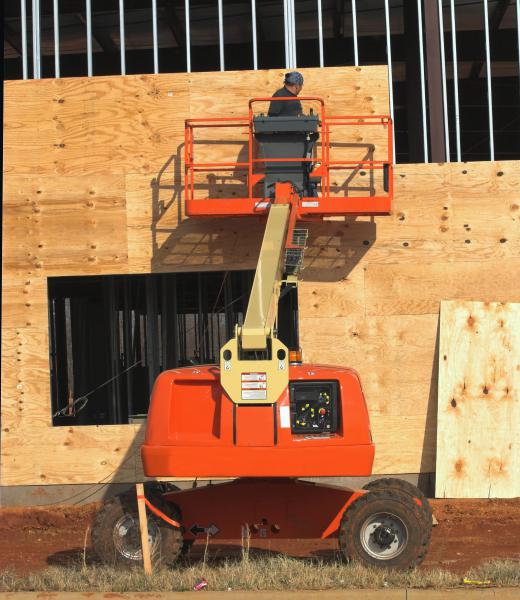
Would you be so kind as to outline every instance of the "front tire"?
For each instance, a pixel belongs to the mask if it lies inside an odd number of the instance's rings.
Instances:
[[[430,537],[420,508],[410,496],[392,489],[371,491],[359,498],[346,509],[341,520],[339,535],[340,548],[347,559],[357,561],[365,565],[387,568],[410,569],[420,564],[424,558],[429,546]]]
[[[433,518],[433,512],[427,498],[418,487],[404,480],[396,478],[382,478],[370,482],[363,487],[364,490],[372,491],[377,490],[386,490],[391,489],[411,496],[421,509],[421,513],[430,533],[432,528]]]
[[[93,549],[103,562],[130,565],[142,564],[142,553],[137,503],[135,492],[129,492],[114,497],[105,503],[95,518],[92,530],[92,541]],[[147,512],[147,518],[151,559],[154,565],[165,564],[169,565],[175,563],[180,556],[183,542],[181,530],[173,527],[157,517]],[[147,494],[148,498],[153,505],[174,520],[180,521],[180,514],[174,505],[166,502],[158,494]]]

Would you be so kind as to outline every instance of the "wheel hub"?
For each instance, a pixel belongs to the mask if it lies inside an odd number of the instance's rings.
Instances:
[[[396,537],[395,533],[389,526],[379,525],[374,531],[372,535],[376,544],[377,544],[383,549],[389,548],[394,541]]]
[[[363,548],[368,555],[375,559],[384,561],[392,559],[396,557],[402,553],[408,544],[408,531],[406,526],[402,519],[393,513],[376,513],[368,517],[363,524],[360,531],[360,541]]]
[[[142,554],[139,523],[137,518],[130,514],[125,514],[116,522],[113,528],[113,535],[114,545],[116,549],[121,555],[127,559],[138,561],[142,559]],[[160,532],[158,527],[154,520],[148,518],[148,536],[151,555],[155,552],[157,546],[160,542]]]

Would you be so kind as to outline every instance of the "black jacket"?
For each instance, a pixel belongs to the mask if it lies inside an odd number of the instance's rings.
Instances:
[[[268,116],[297,116],[302,114],[302,106],[300,101],[295,99],[294,101],[287,101],[271,102],[268,111]],[[284,87],[276,91],[273,95],[273,97],[292,97],[296,98],[296,96],[284,86]]]

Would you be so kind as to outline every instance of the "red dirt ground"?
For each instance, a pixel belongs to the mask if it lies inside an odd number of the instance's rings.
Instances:
[[[432,506],[439,523],[433,530],[431,548],[422,568],[442,567],[461,574],[469,568],[495,558],[506,559],[520,559],[520,498],[508,500],[432,500]],[[89,547],[90,541],[88,534],[98,503],[82,506],[62,506],[42,508],[10,508],[0,509],[0,569],[10,568],[21,575],[46,568],[50,565],[61,565],[81,560],[86,532],[87,536],[86,558],[89,563],[95,560]],[[285,552],[292,556],[312,556],[327,559],[335,556],[337,549],[337,540],[270,540],[251,540],[251,548],[258,548],[257,553],[274,552]],[[210,542],[209,555],[223,557],[240,554],[241,550],[238,540]],[[195,561],[202,553],[205,544],[197,542],[189,553]]]

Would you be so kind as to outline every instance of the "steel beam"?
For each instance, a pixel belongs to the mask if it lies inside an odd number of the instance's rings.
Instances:
[[[32,0],[32,27],[33,49],[33,75],[34,79],[41,79],[41,59],[40,36],[40,28],[41,24],[40,19],[40,0]]]
[[[120,40],[120,65],[121,75],[126,75],[126,66],[125,43],[125,33],[124,10],[124,0],[119,0],[119,18]]]
[[[520,76],[520,0],[516,0],[516,7],[517,29],[517,44],[518,56],[519,78]]]
[[[157,20],[157,0],[152,0],[152,38],[153,50],[154,72],[157,75],[159,71],[158,48],[158,43]]]
[[[340,38],[344,37],[345,31],[344,23],[345,11],[345,0],[336,0],[335,16],[334,23],[334,38]]]
[[[252,33],[253,55],[253,69],[256,70],[258,69],[258,62],[257,39],[257,29],[256,6],[256,0],[251,0],[251,5],[252,27]]]
[[[28,79],[28,69],[27,46],[27,25],[26,4],[26,0],[21,0],[21,39],[22,61],[22,73],[23,79]]]
[[[55,71],[55,78],[60,78],[60,47],[59,24],[59,4],[58,0],[53,0],[53,23],[54,45]]]
[[[186,69],[188,73],[191,72],[191,57],[190,26],[190,0],[185,0],[185,28],[186,50]]]
[[[130,290],[131,282],[129,278],[125,278],[123,284],[123,334],[124,356],[124,361],[123,365],[125,370],[126,390],[126,400],[128,415],[134,414],[133,397],[134,393],[133,384],[133,370],[128,370],[135,361],[135,356],[132,352],[132,324],[131,320],[132,310],[130,303]]]
[[[390,104],[390,114],[393,122],[394,120],[394,113],[393,90],[393,80],[392,63],[391,40],[390,18],[389,11],[389,0],[385,0],[385,18],[386,40],[387,59],[388,69],[389,102]],[[393,146],[392,151],[393,162],[395,162],[395,136],[392,136],[392,142]]]
[[[179,47],[185,44],[186,39],[185,38],[184,27],[181,22],[178,18],[173,5],[168,5],[165,9],[164,13],[166,18],[166,22],[175,40],[175,42]]]
[[[406,76],[406,93],[408,152],[408,160],[412,163],[421,163],[424,159],[424,150],[422,134],[423,130],[421,126],[422,112],[421,94],[416,93],[421,87],[421,65],[419,49],[419,28],[417,4],[413,2],[405,2],[403,7],[404,15],[404,29]]]
[[[225,71],[224,43],[224,36],[223,13],[223,7],[222,0],[218,0],[218,19],[219,41],[219,51],[220,67],[220,71]]]
[[[428,98],[430,139],[431,161],[441,163],[446,161],[446,150],[444,136],[445,129],[444,120],[442,85],[441,57],[440,44],[440,28],[438,7],[435,2],[425,0],[424,5],[425,22],[426,56],[428,80]]]
[[[18,36],[11,28],[8,23],[4,22],[3,26],[4,36],[4,41],[8,43],[15,52],[20,56],[22,56],[23,52],[22,46],[19,42]]]
[[[485,45],[486,51],[486,75],[487,91],[488,111],[489,133],[490,155],[490,160],[494,162],[494,132],[493,113],[492,90],[492,78],[491,69],[490,48],[489,27],[488,4],[488,0],[483,0],[484,12]]]
[[[322,8],[322,4],[321,0],[317,0],[318,24],[319,48],[319,61],[320,67],[324,68],[324,60],[323,39],[323,29]]]
[[[451,32],[452,41],[453,73],[454,97],[455,119],[456,144],[457,148],[457,160],[459,163],[462,159],[461,154],[460,117],[459,106],[458,74],[458,61],[457,52],[456,29],[455,7],[454,0],[450,0]]]
[[[357,15],[356,0],[352,0],[352,14],[353,34],[354,56],[354,62],[355,66],[359,66],[358,45],[357,20]]]
[[[442,0],[438,0],[439,29],[440,31],[439,37],[441,58],[442,94],[443,100],[444,126],[445,150],[447,162],[450,162],[450,151],[449,126],[447,96],[446,75],[445,55],[444,44],[444,24],[443,15]]]
[[[85,10],[86,14],[86,28],[87,50],[87,73],[90,78],[93,74],[92,46],[92,19],[91,0],[86,0],[86,6]]]
[[[160,372],[159,357],[159,341],[158,337],[159,333],[158,324],[158,306],[157,279],[155,275],[145,275],[145,282],[146,304],[146,356],[150,389]]]

